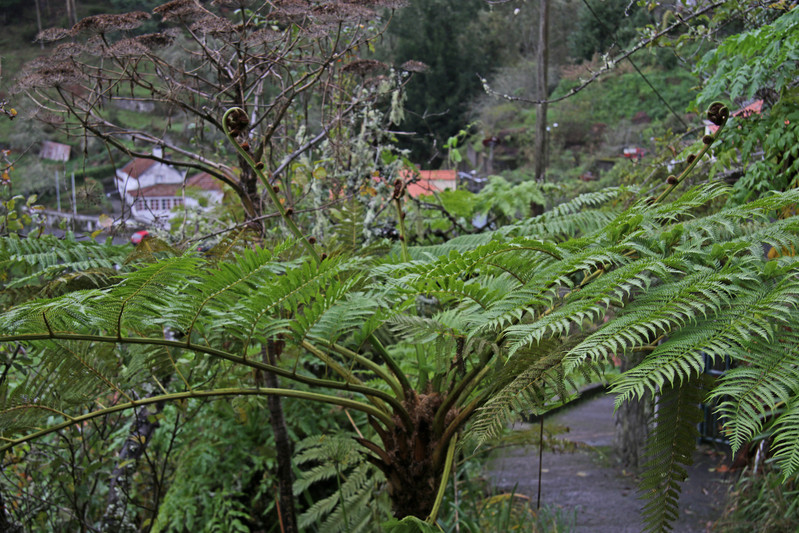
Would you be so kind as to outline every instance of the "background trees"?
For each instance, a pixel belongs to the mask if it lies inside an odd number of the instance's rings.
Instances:
[[[481,89],[478,73],[486,73],[492,69],[494,59],[499,51],[483,30],[482,22],[488,6],[480,0],[455,1],[451,0],[413,1],[398,13],[389,28],[388,54],[397,65],[410,60],[420,61],[427,66],[424,76],[418,76],[406,87],[406,118],[400,125],[404,129],[415,133],[414,137],[404,141],[411,150],[415,160],[438,166],[442,157],[443,144],[463,127],[469,100]]]

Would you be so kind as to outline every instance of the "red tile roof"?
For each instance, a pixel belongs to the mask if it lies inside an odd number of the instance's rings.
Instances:
[[[455,189],[457,174],[455,170],[406,170],[400,172],[400,178],[407,184],[406,191],[411,197],[417,197],[421,195],[431,195],[435,192],[440,192],[448,188]],[[376,184],[384,179],[380,177],[371,177]],[[331,190],[330,197],[334,198],[339,194]],[[417,180],[413,183],[409,183],[413,178]]]
[[[129,178],[137,179],[156,163],[154,160],[142,158],[134,158],[121,169],[121,172],[128,174]]]
[[[186,186],[197,187],[206,191],[222,191],[222,186],[219,180],[206,172],[201,172],[192,176],[186,180]]]

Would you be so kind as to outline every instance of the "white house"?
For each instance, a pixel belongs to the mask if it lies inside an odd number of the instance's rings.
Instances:
[[[187,189],[194,189],[207,197],[209,205],[221,202],[223,193],[220,183],[207,173],[202,172],[186,179],[186,174],[167,164],[143,158],[135,158],[116,172],[115,180],[120,196],[128,207],[133,218],[146,224],[161,224],[177,214],[171,210],[178,206],[199,207],[199,203],[195,196],[185,194]],[[155,155],[161,154],[154,151]]]

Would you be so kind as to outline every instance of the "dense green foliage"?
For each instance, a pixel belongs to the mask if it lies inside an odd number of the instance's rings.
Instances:
[[[483,192],[452,191],[411,203],[399,178],[408,163],[388,129],[401,112],[403,91],[409,117],[450,110],[432,132],[443,142],[470,89],[468,80],[483,58],[469,29],[484,12],[481,4],[434,2],[397,12],[396,52],[420,43],[404,39],[430,24],[430,46],[408,51],[408,58],[427,62],[430,70],[396,86],[339,70],[341,87],[369,97],[337,124],[329,142],[294,152],[279,143],[249,152],[225,118],[209,116],[235,145],[208,144],[241,166],[227,177],[250,172],[254,197],[272,202],[261,232],[227,229],[209,251],[148,239],[136,249],[43,236],[2,236],[0,251],[5,312],[1,318],[0,435],[4,472],[1,493],[13,521],[48,530],[72,529],[245,531],[283,527],[274,474],[277,462],[267,399],[282,396],[295,448],[295,495],[301,503],[300,527],[320,531],[433,530],[436,519],[445,522],[448,484],[457,452],[495,439],[515,410],[542,413],[575,397],[577,383],[598,378],[613,357],[643,361],[612,383],[618,402],[656,396],[659,405],[642,478],[647,529],[663,532],[678,512],[678,496],[694,448],[700,401],[714,399],[735,451],[766,435],[773,440],[773,462],[790,481],[799,469],[799,287],[795,250],[799,244],[796,136],[795,77],[794,42],[796,9],[754,10],[755,25],[704,56],[696,72],[705,75],[700,104],[727,90],[729,98],[764,96],[760,117],[730,117],[732,126],[687,146],[669,137],[680,173],[645,193],[642,174],[665,178],[665,170],[624,166],[624,184],[578,195],[567,184],[514,183],[525,175],[523,150],[515,155],[521,168],[490,179]],[[628,71],[582,92],[556,112],[564,133],[554,135],[564,169],[568,155],[602,142],[574,138],[587,119],[628,122],[641,107],[654,123],[617,134],[618,145],[654,132],[672,117],[646,91],[639,75]],[[285,145],[304,147],[307,123],[329,94],[321,90],[298,109],[288,106],[284,130],[272,130]],[[708,177],[705,154],[743,175],[732,187]],[[716,383],[703,378],[705,358],[715,361],[728,357],[737,365]],[[686,77],[652,68],[651,79],[686,94]],[[711,25],[740,21],[732,2],[720,6]],[[395,224],[399,242],[381,241],[377,215]],[[509,502],[494,525],[530,518]],[[509,121],[523,129],[531,115],[506,102]],[[711,120],[723,128],[734,105],[714,107]],[[464,519],[462,527],[477,531],[491,521],[479,513]],[[19,198],[4,213],[29,213]],[[684,35],[705,38],[706,30],[689,26]],[[25,224],[5,224],[2,233],[21,231]],[[489,223],[478,229],[471,222],[483,214]],[[263,167],[280,169],[277,184]],[[413,91],[425,85],[435,101]],[[266,376],[279,376],[279,385],[266,385]],[[344,200],[326,209],[338,192]],[[524,143],[526,131],[512,133]]]

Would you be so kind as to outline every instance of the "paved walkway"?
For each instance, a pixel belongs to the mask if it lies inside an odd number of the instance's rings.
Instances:
[[[614,465],[610,455],[614,429],[612,416],[613,397],[604,394],[552,416],[545,423],[545,427],[555,429],[560,425],[565,432],[557,436],[575,444],[574,451],[559,453],[546,450],[543,456],[542,505],[560,507],[563,515],[572,516],[576,513],[576,531],[590,533],[633,533],[643,530],[640,511],[642,503],[637,492],[637,479]],[[682,489],[680,517],[672,530],[681,533],[705,533],[721,513],[729,481],[715,469],[726,459],[709,448],[701,448],[695,455],[695,463],[689,470],[689,477]],[[535,446],[506,449],[490,463],[488,477],[499,490],[526,494],[535,502],[538,485],[538,450]]]

